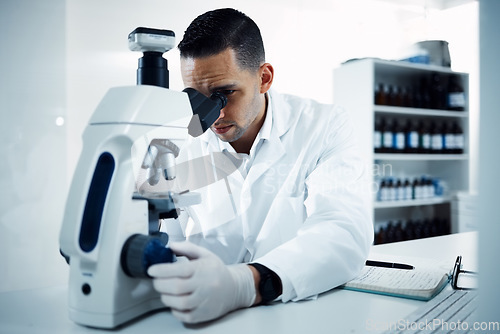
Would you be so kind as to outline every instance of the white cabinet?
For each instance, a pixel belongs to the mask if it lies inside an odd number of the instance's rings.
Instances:
[[[456,72],[444,67],[374,59],[362,59],[345,63],[334,71],[334,103],[348,109],[355,123],[355,131],[367,169],[373,173],[373,200],[371,208],[376,231],[386,233],[390,228],[390,235],[376,235],[376,243],[424,237],[456,231],[451,225],[451,202],[456,193],[469,191],[469,149],[468,74]],[[381,130],[379,124],[383,121],[387,124],[380,135],[374,129]],[[384,193],[379,192],[383,183]],[[381,147],[375,145],[381,139]],[[386,136],[386,147],[382,144]],[[401,132],[405,137],[395,135]],[[392,138],[392,146],[387,143]]]

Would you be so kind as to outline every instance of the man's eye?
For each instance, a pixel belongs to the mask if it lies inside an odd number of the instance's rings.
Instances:
[[[223,90],[219,92],[221,92],[221,93],[227,96],[231,95],[236,91],[232,90]]]

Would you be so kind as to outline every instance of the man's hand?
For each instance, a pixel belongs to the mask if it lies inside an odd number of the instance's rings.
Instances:
[[[235,309],[253,306],[256,297],[255,284],[251,269],[245,264],[230,265],[226,266],[217,256],[208,250],[188,242],[175,243],[173,242],[168,245],[177,256],[185,256],[190,260],[154,265],[149,268],[148,274],[153,277],[154,288],[161,294],[161,299],[164,304],[172,309],[172,314],[180,320],[186,323],[196,323],[215,319]]]

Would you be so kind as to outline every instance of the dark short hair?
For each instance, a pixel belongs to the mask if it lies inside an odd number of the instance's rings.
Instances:
[[[229,48],[235,51],[238,64],[242,69],[251,70],[257,70],[265,60],[265,53],[262,38],[258,27],[253,20],[243,13],[237,10],[230,8],[225,8],[207,12],[197,17],[189,26],[185,32],[182,40],[178,46],[181,57],[190,58],[197,58],[215,55]]]

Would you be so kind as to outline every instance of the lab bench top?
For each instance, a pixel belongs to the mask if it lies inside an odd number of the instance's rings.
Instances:
[[[425,303],[421,301],[339,289],[334,289],[319,295],[317,299],[285,303],[277,302],[270,305],[254,307],[235,311],[217,320],[199,325],[185,325],[172,316],[167,309],[153,312],[112,330],[96,329],[75,324],[68,318],[67,293],[67,285],[44,288],[0,293],[0,334],[8,334],[27,333],[32,334],[45,333],[49,334],[94,333],[218,333],[292,333],[381,333],[387,324],[394,323],[406,316]],[[462,255],[464,260],[471,264],[477,264],[477,232],[469,232],[424,239],[372,246],[370,257],[381,258],[390,256],[427,258],[432,260],[449,261],[451,268],[457,255]]]

